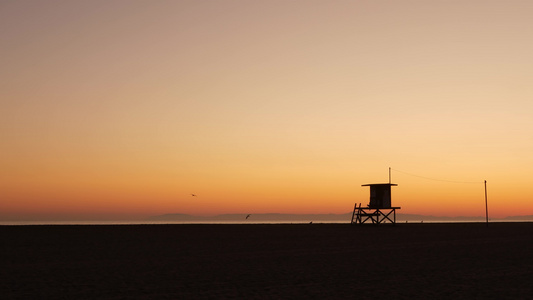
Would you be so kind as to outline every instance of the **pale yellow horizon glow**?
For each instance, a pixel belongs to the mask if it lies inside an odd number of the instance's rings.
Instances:
[[[428,180],[393,171],[393,202],[405,212],[442,216],[480,216],[485,214],[483,180],[488,180],[490,213],[494,217],[533,214],[533,193],[529,188],[533,148],[533,59],[533,3],[526,1],[464,1],[5,1],[0,4],[0,65],[0,219],[76,218],[138,218],[167,213],[211,214],[228,213],[348,213],[356,202],[366,203],[369,191],[360,184],[388,181],[388,167],[424,177],[480,184],[465,184]]]

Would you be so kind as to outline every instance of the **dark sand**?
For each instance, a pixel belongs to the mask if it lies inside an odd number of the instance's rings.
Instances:
[[[502,299],[533,298],[533,223],[491,223],[489,227],[479,224],[403,224],[379,226],[352,226],[348,224],[252,225],[154,225],[0,226],[0,299],[218,299],[222,298],[279,299],[311,298],[316,299],[380,298],[403,299],[419,298],[470,299]]]

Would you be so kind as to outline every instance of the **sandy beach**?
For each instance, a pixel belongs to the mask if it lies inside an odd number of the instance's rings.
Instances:
[[[0,293],[3,299],[217,299],[223,298],[278,299],[310,298],[314,299],[383,298],[403,299],[420,298],[471,299],[506,299],[529,298],[533,295],[533,223],[492,223],[487,227],[481,223],[460,223],[456,224],[402,224],[379,226],[355,226],[343,224],[167,225],[77,225],[0,226],[1,245],[0,252],[1,267]]]

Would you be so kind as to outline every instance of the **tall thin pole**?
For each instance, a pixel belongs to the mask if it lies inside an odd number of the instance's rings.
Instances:
[[[487,182],[485,179],[484,184],[485,192],[485,196],[486,212],[486,224],[488,227],[488,210],[487,193]]]
[[[391,169],[389,166],[389,184],[391,184]]]

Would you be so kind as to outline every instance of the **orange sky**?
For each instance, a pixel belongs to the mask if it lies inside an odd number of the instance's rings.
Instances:
[[[401,212],[442,216],[485,215],[483,181],[488,180],[489,212],[493,217],[533,214],[533,193],[529,188],[533,148],[533,59],[533,4],[528,1],[476,1],[4,1],[0,3],[0,49],[0,218],[13,220],[66,218],[123,219],[170,213],[208,214],[231,213],[347,213],[355,202],[368,203],[368,189],[360,184],[388,182],[388,168],[430,178],[478,184],[429,180],[393,171],[393,204],[402,207]]]

